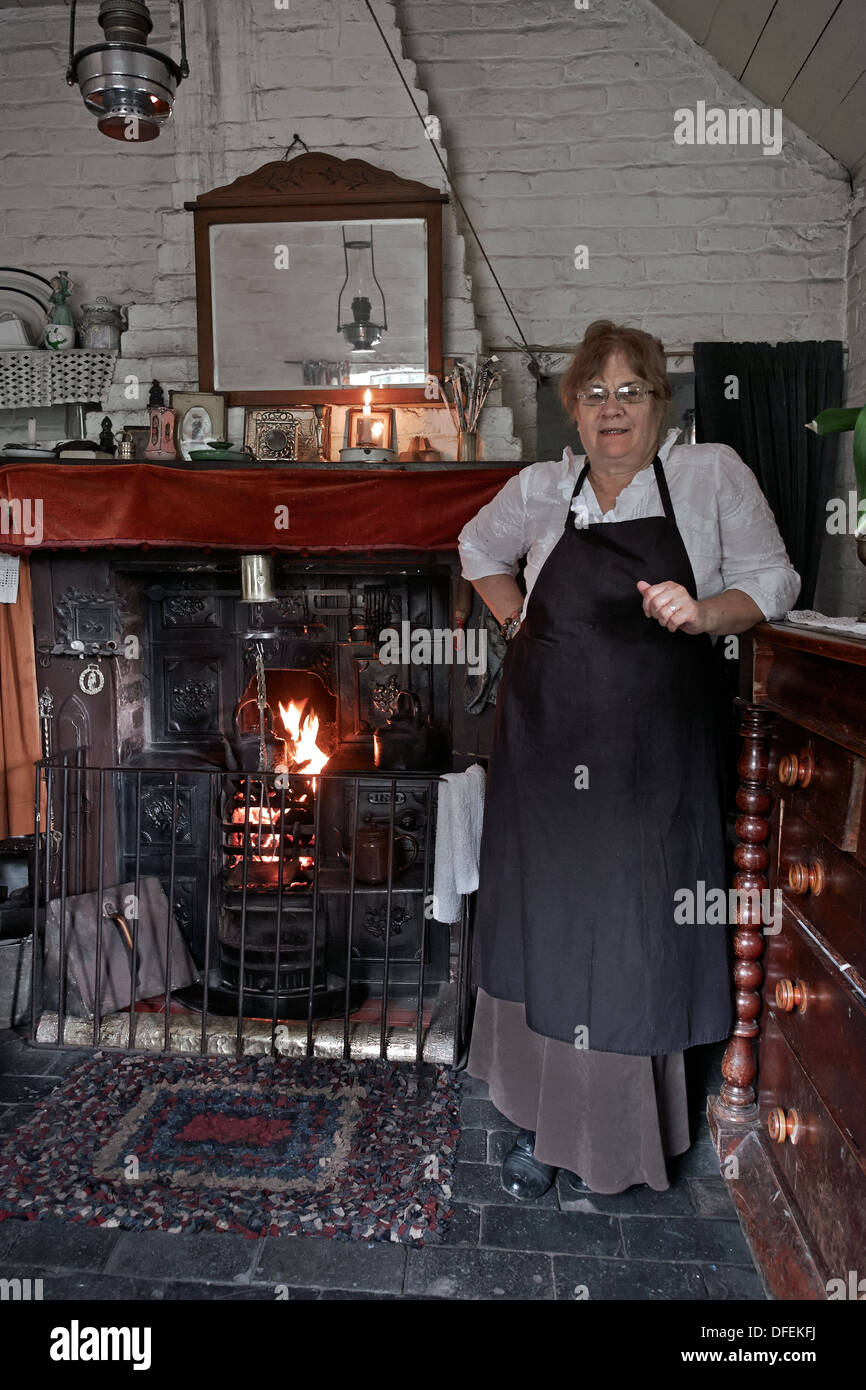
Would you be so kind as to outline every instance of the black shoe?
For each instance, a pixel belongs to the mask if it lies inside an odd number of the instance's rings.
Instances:
[[[582,1179],[576,1174],[567,1170],[562,1170],[566,1188],[570,1191],[580,1195],[588,1194],[592,1191]]]
[[[523,1200],[534,1200],[544,1195],[552,1186],[556,1176],[557,1169],[536,1159],[534,1155],[534,1133],[526,1130],[520,1130],[513,1147],[502,1163],[501,1170],[501,1184],[504,1190],[514,1197]]]

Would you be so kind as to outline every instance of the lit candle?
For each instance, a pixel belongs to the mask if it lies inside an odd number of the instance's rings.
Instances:
[[[372,445],[374,441],[373,424],[371,417],[371,391],[368,387],[364,394],[364,403],[361,421],[358,421],[357,444],[362,447]]]

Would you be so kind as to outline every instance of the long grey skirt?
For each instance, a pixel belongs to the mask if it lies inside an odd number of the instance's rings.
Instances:
[[[586,1050],[537,1034],[526,1026],[524,1003],[499,1000],[478,987],[467,1072],[487,1082],[492,1104],[518,1127],[536,1132],[534,1152],[539,1161],[576,1173],[594,1193],[615,1194],[637,1183],[662,1192],[670,1186],[664,1158],[683,1153],[690,1145],[683,1052],[650,1057]]]

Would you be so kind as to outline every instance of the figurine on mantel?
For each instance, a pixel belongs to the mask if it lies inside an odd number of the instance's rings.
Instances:
[[[99,441],[99,450],[114,457],[116,452],[112,422],[109,416],[104,416],[101,422],[101,431]]]
[[[176,411],[166,406],[163,389],[158,381],[154,379],[150,389],[148,405],[150,432],[149,442],[145,450],[145,457],[150,460],[165,461],[176,459],[174,435]]]
[[[43,341],[46,348],[54,350],[62,350],[72,348],[75,343],[76,332],[72,313],[68,303],[73,282],[69,278],[67,272],[62,270],[49,281],[54,290],[49,298],[51,308],[43,336]]]
[[[398,455],[398,462],[437,462],[442,458],[439,451],[432,448],[429,439],[425,436],[416,435],[411,438],[408,448]]]

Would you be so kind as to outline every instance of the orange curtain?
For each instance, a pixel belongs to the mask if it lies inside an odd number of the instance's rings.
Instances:
[[[32,591],[28,557],[20,557],[18,597],[15,604],[0,603],[0,839],[32,834],[34,827],[35,762],[42,756],[39,724],[37,682],[33,630]]]

